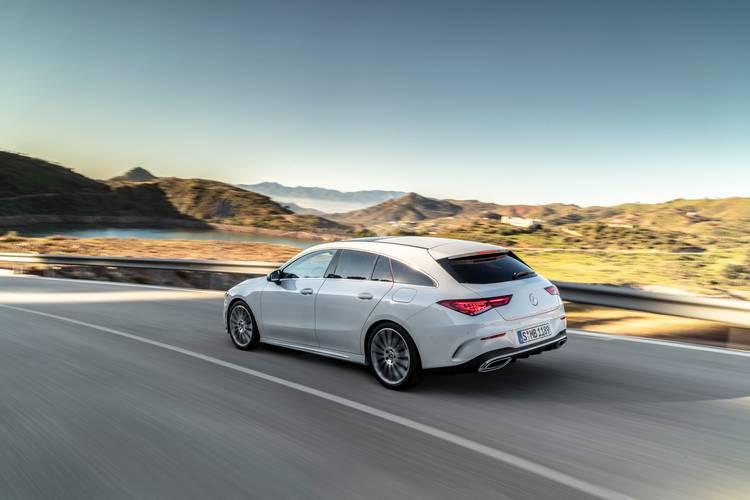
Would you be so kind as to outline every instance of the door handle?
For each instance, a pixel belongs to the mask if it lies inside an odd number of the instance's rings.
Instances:
[[[373,298],[373,296],[371,293],[365,292],[361,292],[363,293],[358,294],[358,298],[361,299],[365,300],[369,300]]]
[[[309,295],[313,294],[313,289],[311,288],[304,288],[300,290],[300,293],[304,295]]]

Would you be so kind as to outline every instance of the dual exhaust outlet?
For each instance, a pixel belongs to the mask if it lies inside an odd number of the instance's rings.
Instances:
[[[544,351],[549,350],[556,349],[563,346],[566,342],[568,338],[563,338],[555,342],[547,344],[531,349],[519,352],[506,354],[489,359],[481,364],[477,371],[481,373],[493,372],[501,369],[505,367],[517,358],[525,358],[531,355],[539,354]]]

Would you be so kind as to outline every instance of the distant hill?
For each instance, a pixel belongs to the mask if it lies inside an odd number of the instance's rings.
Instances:
[[[383,202],[375,206],[350,212],[330,215],[330,218],[344,223],[368,226],[393,221],[419,221],[451,216],[462,211],[462,207],[449,201],[425,197],[412,192],[399,198]]]
[[[367,207],[391,199],[400,197],[407,193],[397,191],[369,190],[345,192],[327,188],[299,186],[293,187],[287,186],[274,182],[264,182],[255,184],[240,184],[239,187],[268,196],[277,201],[297,203],[307,207],[329,212],[337,208],[347,210]]]
[[[182,221],[201,224],[215,223],[248,226],[286,231],[319,231],[346,234],[351,230],[348,226],[313,215],[298,215],[263,195],[245,190],[229,184],[202,179],[161,178],[143,181],[119,180],[107,182],[99,182],[76,173],[71,169],[45,161],[13,153],[0,152],[0,220],[24,221],[44,216],[45,221],[54,217],[66,222],[85,216],[87,221],[113,217],[171,221]]]
[[[326,216],[325,212],[311,208],[303,207],[295,203],[291,202],[282,202],[281,205],[291,211],[297,214]]]
[[[127,172],[123,175],[112,178],[110,181],[122,181],[126,180],[133,181],[142,181],[153,180],[157,178],[147,170],[143,168],[139,167],[135,167]]]

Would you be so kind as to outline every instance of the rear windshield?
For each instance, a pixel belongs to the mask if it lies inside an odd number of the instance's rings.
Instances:
[[[438,261],[443,268],[459,283],[476,284],[486,284],[504,282],[532,277],[536,275],[534,271],[511,252],[501,252],[503,253],[485,254],[451,259],[447,258]]]

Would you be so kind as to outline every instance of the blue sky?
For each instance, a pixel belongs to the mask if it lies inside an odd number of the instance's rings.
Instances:
[[[207,177],[234,183],[272,180],[293,185],[315,185],[343,189],[400,189],[438,197],[471,198],[504,203],[572,202],[587,205],[659,201],[679,197],[750,196],[750,2],[588,2],[352,1],[290,2],[113,2],[0,0],[0,147],[57,161],[93,177],[106,178],[138,165],[164,176]]]

